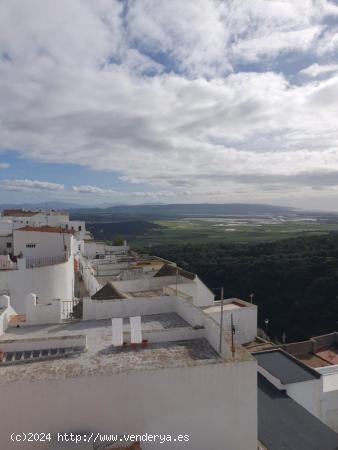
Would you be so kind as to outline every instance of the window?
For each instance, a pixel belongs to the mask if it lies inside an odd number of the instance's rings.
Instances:
[[[78,231],[81,231],[82,230],[82,226],[78,226]]]
[[[34,243],[27,243],[26,246],[26,248],[35,248],[36,246],[36,244]]]

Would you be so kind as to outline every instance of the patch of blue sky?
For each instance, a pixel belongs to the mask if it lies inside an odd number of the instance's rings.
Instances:
[[[126,192],[130,192],[135,190],[135,186],[119,178],[123,175],[119,172],[97,171],[83,166],[74,164],[52,163],[41,162],[24,158],[17,151],[0,151],[0,163],[10,164],[8,168],[0,169],[0,180],[15,179],[29,179],[41,181],[46,181],[65,185],[65,189],[70,189],[75,185],[90,185],[99,187],[103,189],[109,189]],[[145,190],[149,191],[149,186],[137,184],[137,190]]]

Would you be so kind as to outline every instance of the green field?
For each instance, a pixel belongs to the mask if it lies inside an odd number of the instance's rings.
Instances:
[[[338,223],[328,223],[317,221],[286,221],[280,222],[273,220],[257,220],[247,221],[232,219],[182,219],[178,220],[161,220],[154,222],[162,227],[162,229],[151,230],[145,234],[137,236],[129,242],[133,248],[146,248],[150,246],[154,246],[185,243],[197,244],[214,243],[232,243],[237,242],[241,243],[259,241],[269,241],[307,235],[321,235],[331,232],[338,232]]]

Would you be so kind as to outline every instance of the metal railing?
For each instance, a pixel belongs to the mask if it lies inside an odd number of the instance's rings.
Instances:
[[[0,270],[13,270],[17,269],[17,263],[12,261],[2,260],[0,260]]]
[[[78,299],[74,299],[70,301],[62,301],[61,304],[61,319],[64,320],[71,320],[78,319],[82,318],[82,301]]]
[[[69,254],[67,252],[67,254],[55,256],[33,257],[26,257],[26,268],[42,267],[45,266],[58,264],[66,262],[69,258]]]

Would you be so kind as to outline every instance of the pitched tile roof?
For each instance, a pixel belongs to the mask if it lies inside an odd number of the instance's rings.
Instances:
[[[39,213],[36,211],[27,211],[19,209],[5,209],[3,212],[3,216],[16,217],[30,217],[35,215]]]
[[[126,296],[117,289],[111,282],[107,282],[104,286],[91,297],[94,300],[113,300],[117,299],[126,298]]]
[[[174,276],[178,275],[182,276],[191,280],[195,280],[196,274],[194,274],[178,267],[168,264],[164,264],[160,269],[154,276],[155,279],[155,277]]]
[[[72,230],[68,230],[64,228],[58,227],[46,226],[48,225],[38,227],[30,226],[29,227],[28,225],[21,228],[16,229],[15,231],[25,231],[40,232],[59,233],[63,233],[72,234],[75,232]]]

